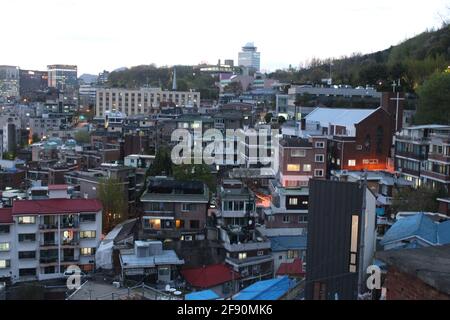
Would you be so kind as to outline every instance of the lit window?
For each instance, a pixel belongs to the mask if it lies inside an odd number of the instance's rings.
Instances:
[[[80,238],[95,238],[96,236],[96,231],[81,231],[80,234]]]
[[[0,269],[9,268],[10,266],[10,260],[0,260]]]
[[[248,258],[247,257],[247,253],[245,252],[241,253],[240,252],[238,256],[239,260],[241,260]]]
[[[90,256],[95,254],[95,248],[81,248],[81,255],[86,256]]]
[[[298,203],[298,198],[289,198],[289,205],[297,205]]]
[[[288,164],[287,167],[287,171],[292,171],[290,172],[294,171],[296,172],[300,171],[300,165],[298,164]]]
[[[34,216],[20,216],[18,219],[18,223],[21,224],[35,224],[36,222],[36,217]]]
[[[311,164],[304,164],[303,167],[303,171],[306,172],[310,172],[312,167],[311,168]]]
[[[348,160],[348,165],[349,167],[353,167],[356,166],[356,160]]]
[[[3,251],[8,251],[10,250],[10,246],[9,242],[4,242],[6,243],[0,243],[0,252]]]

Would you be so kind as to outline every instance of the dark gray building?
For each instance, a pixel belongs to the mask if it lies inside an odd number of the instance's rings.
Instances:
[[[306,299],[321,300],[350,300],[357,299],[359,278],[360,273],[363,282],[366,268],[372,263],[375,247],[376,234],[375,229],[375,197],[370,190],[361,183],[346,182],[312,179],[310,182],[307,249],[306,284]],[[365,228],[363,234],[361,229],[363,225]],[[364,239],[363,246],[360,239]],[[363,263],[361,269],[359,263]]]

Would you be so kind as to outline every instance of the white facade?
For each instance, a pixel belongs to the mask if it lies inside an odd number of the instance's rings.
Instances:
[[[117,88],[97,88],[96,105],[96,116],[99,117],[103,116],[108,111],[122,112],[128,116],[136,115],[149,114],[153,113],[160,108],[161,105],[165,103],[173,103],[178,106],[187,106],[200,107],[200,92],[164,91],[158,88],[143,88],[135,90]]]
[[[10,279],[12,283],[24,281],[56,279],[63,277],[64,271],[71,265],[76,265],[86,272],[93,270],[95,265],[95,252],[99,244],[102,230],[102,211],[91,213],[87,212],[71,214],[13,215],[13,223],[9,224],[4,223],[0,225],[0,278]],[[9,226],[9,232],[5,232],[5,226]],[[9,250],[1,250],[7,248]]]
[[[238,56],[238,62],[239,66],[241,66],[254,69],[256,71],[260,71],[260,53],[256,51],[258,47],[255,47],[253,43],[247,43],[242,49]]]

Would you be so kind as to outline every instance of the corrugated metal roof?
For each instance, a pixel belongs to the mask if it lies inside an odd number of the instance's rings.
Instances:
[[[348,127],[353,126],[368,117],[378,109],[356,109],[334,108],[326,108],[318,107],[306,116],[306,121],[316,121],[320,123],[324,127],[328,127],[329,123]]]
[[[185,295],[185,300],[215,300],[220,298],[214,291],[210,290],[205,290],[203,291],[193,292]]]
[[[233,300],[277,300],[287,293],[290,288],[294,287],[295,283],[295,280],[291,280],[286,276],[284,276],[279,278],[267,280],[259,281],[251,285],[243,290],[233,297]]]

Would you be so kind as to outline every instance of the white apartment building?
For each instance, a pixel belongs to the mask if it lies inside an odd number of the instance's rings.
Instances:
[[[164,91],[158,88],[144,88],[132,90],[120,88],[98,88],[96,98],[96,116],[100,117],[104,115],[106,111],[122,112],[129,116],[143,114],[149,114],[153,113],[165,104],[172,103],[178,106],[185,106],[200,107],[200,92]]]
[[[64,271],[71,265],[78,265],[85,273],[95,269],[95,252],[99,244],[102,230],[102,206],[98,200],[88,199],[68,199],[62,188],[55,187],[49,189],[49,199],[39,200],[18,200],[13,203],[13,208],[0,208],[0,281],[9,281],[13,283],[22,281],[45,280],[63,277]]]

